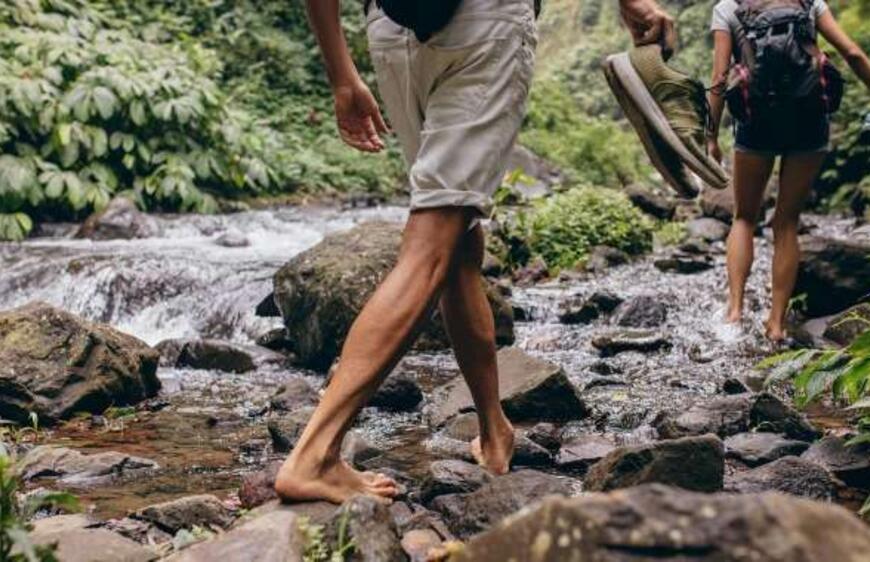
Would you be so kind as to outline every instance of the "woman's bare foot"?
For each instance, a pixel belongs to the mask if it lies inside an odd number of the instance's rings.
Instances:
[[[313,463],[307,466],[302,462],[297,462],[288,458],[282,466],[276,478],[275,489],[279,497],[286,502],[302,502],[323,500],[338,504],[342,503],[353,496],[361,494],[371,496],[388,503],[397,493],[397,485],[394,480],[384,475],[370,472],[361,472],[354,469],[343,460],[337,460],[319,467]]]
[[[738,307],[731,306],[729,305],[726,312],[725,318],[725,322],[731,324],[739,324],[742,320],[742,309]]]
[[[477,463],[490,472],[496,475],[506,474],[509,470],[514,448],[514,430],[510,423],[505,421],[505,425],[498,430],[488,432],[485,440],[482,436],[474,439],[471,444],[471,452]]]
[[[786,332],[780,324],[769,321],[765,322],[765,336],[771,343],[778,344],[784,342],[787,338]]]

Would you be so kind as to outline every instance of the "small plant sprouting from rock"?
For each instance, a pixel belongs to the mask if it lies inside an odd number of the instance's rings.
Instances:
[[[313,525],[308,518],[301,518],[299,528],[304,537],[305,547],[303,558],[304,562],[345,562],[355,549],[355,545],[352,538],[348,534],[348,525],[349,513],[344,513],[338,519],[336,544],[330,545],[325,536],[325,529],[323,525]]]
[[[38,546],[33,544],[29,536],[32,527],[29,521],[42,509],[53,507],[73,511],[78,509],[78,500],[68,493],[56,492],[28,495],[22,500],[19,494],[21,487],[21,481],[14,457],[9,455],[0,455],[0,560],[12,562],[56,562],[55,546]]]

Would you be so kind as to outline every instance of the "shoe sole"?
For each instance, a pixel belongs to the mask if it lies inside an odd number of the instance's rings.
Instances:
[[[653,130],[648,126],[644,117],[633,103],[613,69],[613,55],[604,62],[603,70],[608,83],[621,108],[638,135],[645,150],[653,165],[666,181],[681,197],[689,199],[696,197],[700,191],[698,187],[687,174],[683,163],[678,154]]]
[[[607,64],[625,92],[625,97],[635,108],[636,112],[643,116],[643,121],[655,130],[659,137],[669,145],[679,156],[682,161],[706,183],[715,189],[725,189],[728,185],[727,177],[718,165],[711,161],[707,162],[701,160],[686,147],[671,127],[666,117],[631,63],[627,52],[608,57]]]

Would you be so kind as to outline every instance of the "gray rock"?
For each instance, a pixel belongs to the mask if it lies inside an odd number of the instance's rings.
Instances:
[[[548,195],[551,191],[553,186],[565,182],[565,173],[554,164],[541,157],[522,145],[515,144],[509,155],[507,170],[521,169],[525,177],[532,178],[533,182],[519,181],[513,187],[523,198],[533,199]]]
[[[98,528],[93,528],[93,524],[84,515],[61,515],[34,521],[34,528],[29,535],[34,545],[41,546],[56,545],[57,549],[55,553],[57,559],[66,562],[149,562],[158,558],[157,552],[109,530]],[[24,560],[22,553],[14,552]]]
[[[823,337],[840,345],[844,346],[848,346],[860,335],[870,329],[870,303],[865,302],[852,307],[833,317],[826,325],[823,333]]]
[[[726,491],[748,494],[754,494],[767,491],[776,491],[819,500],[832,501],[837,495],[838,483],[834,476],[824,467],[798,457],[788,456],[745,472],[739,472],[728,477],[725,486]]]
[[[278,352],[288,352],[292,351],[292,342],[288,339],[286,329],[284,328],[278,328],[269,331],[256,338],[256,344],[267,349]]]
[[[283,355],[254,346],[242,345],[224,341],[204,339],[183,339],[179,340],[165,340],[157,345],[162,357],[162,363],[179,367],[220,371],[231,373],[243,373],[255,370],[260,365],[269,363],[276,364],[282,364],[286,361]]]
[[[346,529],[348,542],[352,540],[354,547],[346,560],[353,562],[379,562],[392,561],[401,562],[407,560],[401,545],[396,526],[389,509],[385,504],[371,497],[365,496],[356,496],[341,506],[329,527],[331,544],[338,545],[338,527],[343,525]]]
[[[182,529],[190,529],[196,526],[207,528],[217,527],[222,528],[228,527],[232,521],[232,517],[229,511],[218,498],[210,494],[204,494],[181,498],[145,507],[135,512],[131,517],[141,520],[150,522],[167,532],[173,534]]]
[[[489,528],[504,518],[550,494],[571,495],[576,491],[577,483],[570,479],[551,475],[531,470],[521,470],[497,477],[474,492],[466,494],[452,494],[439,496],[432,503],[432,508],[442,514],[450,530],[460,538],[465,538]]]
[[[532,440],[527,436],[521,432],[516,432],[512,462],[512,466],[539,467],[544,467],[552,465],[554,461],[553,456],[548,449]]]
[[[572,499],[550,498],[476,537],[451,558],[451,562],[503,562],[510,560],[545,562],[590,561],[601,562],[652,561],[731,562],[754,560],[768,562],[865,562],[870,551],[870,532],[860,520],[843,508],[776,494],[741,496],[726,494],[699,494],[659,485],[648,485],[606,494],[591,494]]]
[[[718,190],[707,188],[702,191],[700,199],[701,208],[704,216],[711,217],[727,223],[731,222],[734,211],[734,196],[731,189]]]
[[[709,242],[714,242],[723,240],[728,236],[729,230],[729,225],[714,218],[704,217],[689,221],[686,225],[687,233],[692,238],[697,238]]]
[[[609,246],[595,246],[590,250],[589,255],[584,265],[584,270],[596,273],[602,273],[612,267],[627,264],[630,260],[630,256],[625,252]]]
[[[592,345],[605,357],[629,351],[635,351],[645,353],[649,353],[668,348],[672,345],[664,335],[655,332],[644,330],[634,330],[618,329],[596,336],[592,341]]]
[[[542,422],[536,424],[526,432],[526,436],[532,441],[543,447],[552,453],[558,452],[561,446],[560,435],[560,429],[554,424],[546,422]]]
[[[277,452],[284,453],[288,452],[295,446],[314,410],[314,406],[296,408],[294,411],[271,416],[267,421],[267,429],[272,441],[273,449]]]
[[[436,532],[430,529],[412,529],[403,535],[401,541],[401,547],[411,562],[428,562],[432,559],[431,553],[441,548],[443,544],[442,537]]]
[[[722,441],[713,434],[699,437],[690,437],[616,449],[590,468],[584,481],[585,489],[592,491],[606,491],[649,483],[660,483],[695,491],[712,492],[722,490],[724,474],[724,447]]]
[[[857,303],[870,292],[870,262],[867,258],[870,253],[870,242],[857,239],[844,240],[810,236],[801,238],[801,260],[794,294],[806,294],[805,302],[807,313],[811,316],[822,316],[839,312]]]
[[[276,274],[274,280],[275,300],[282,315],[298,359],[305,366],[326,371],[337,357],[352,323],[376,287],[392,268],[397,258],[402,229],[401,225],[388,223],[366,223],[347,232],[331,235],[315,247],[295,257]],[[511,306],[491,283],[487,282],[487,294],[493,310],[498,342],[508,344],[513,342],[513,314]],[[427,348],[446,348],[449,344],[438,314],[423,330],[419,344]]]
[[[238,494],[242,509],[252,509],[278,498],[275,489],[275,483],[278,472],[284,461],[275,461],[270,463],[263,469],[249,474],[243,477]]]
[[[694,274],[709,270],[714,266],[712,258],[706,255],[697,255],[678,251],[654,260],[653,265],[661,271],[682,274]]]
[[[783,457],[800,455],[810,446],[807,442],[789,439],[781,435],[770,433],[756,432],[754,433],[742,433],[728,437],[725,441],[726,457],[735,458],[752,467],[768,463]]]
[[[418,382],[409,376],[401,373],[395,373],[390,375],[376,392],[369,402],[369,406],[376,407],[388,411],[399,412],[414,411],[423,399],[423,394]]]
[[[124,474],[139,473],[158,469],[159,465],[152,460],[111,451],[95,453],[86,455],[73,449],[48,445],[33,448],[21,461],[21,476],[26,480],[45,478],[55,478],[66,484],[75,485],[86,485],[95,483]]]
[[[479,421],[476,412],[467,412],[469,413],[460,414],[452,418],[445,426],[441,433],[445,436],[454,439],[465,442],[470,442],[479,435]]]
[[[753,396],[749,394],[737,394],[739,395],[720,396],[694,404],[685,411],[667,412],[662,413],[654,420],[653,424],[661,437],[669,439],[711,433],[724,437],[747,431],[750,425],[749,420],[750,413],[753,403]]]
[[[478,465],[458,460],[441,460],[431,463],[423,482],[420,495],[422,502],[427,503],[437,496],[448,494],[473,492],[491,480],[492,476],[488,472]]]
[[[617,445],[611,439],[602,435],[586,434],[562,445],[556,459],[556,464],[560,469],[584,473],[593,465],[615,450]]]
[[[161,386],[157,377],[158,353],[141,341],[107,326],[90,322],[44,303],[36,302],[0,313],[0,417],[27,424],[31,412],[38,415],[41,424],[49,424],[81,412],[102,413],[107,407],[130,405],[155,396]]]
[[[820,465],[831,471],[848,485],[864,489],[870,488],[870,444],[865,444],[846,446],[844,439],[833,436],[827,436],[812,444],[802,456],[803,459]]]
[[[274,293],[270,293],[256,306],[255,311],[256,316],[269,318],[274,317],[280,317],[281,314],[275,301]]]
[[[300,409],[316,405],[319,399],[318,393],[302,377],[292,377],[284,383],[270,400],[270,407],[274,410],[282,412],[293,412]]]
[[[760,431],[783,433],[790,438],[811,441],[820,436],[820,432],[810,424],[804,415],[800,413],[777,397],[767,392],[763,392],[755,396],[750,413],[750,427],[756,428]]]
[[[657,327],[664,323],[667,318],[668,308],[662,301],[660,297],[653,295],[642,295],[630,299],[621,305],[617,311],[616,324],[623,327],[644,328],[652,328]]]
[[[140,211],[130,199],[123,197],[115,197],[106,208],[89,216],[76,233],[75,238],[87,238],[95,240],[134,239],[156,237],[160,235],[161,230],[158,222],[152,217]]]
[[[634,205],[646,213],[656,218],[663,220],[672,220],[676,209],[676,203],[670,198],[660,195],[649,188],[635,184],[627,187],[623,190]]]
[[[498,351],[498,361],[501,403],[510,420],[557,421],[582,418],[587,415],[587,409],[578,392],[560,367],[529,355],[517,348],[506,348]],[[473,404],[470,392],[463,381],[457,380],[443,387],[437,394],[445,397],[437,402],[431,412],[431,419],[435,425],[440,425],[457,414],[472,410]]]
[[[197,544],[167,558],[167,562],[211,562],[218,560],[225,562],[302,562],[304,549],[304,539],[298,527],[298,516],[290,509],[277,508],[270,512],[256,517],[243,519],[241,523],[225,533],[212,540]]]
[[[605,291],[597,291],[588,297],[574,297],[560,304],[559,321],[565,324],[580,324],[589,322],[603,315],[611,312],[624,301],[622,298],[612,293]]]
[[[233,228],[228,230],[217,237],[214,242],[216,245],[229,248],[238,248],[250,246],[250,241],[240,230]]]

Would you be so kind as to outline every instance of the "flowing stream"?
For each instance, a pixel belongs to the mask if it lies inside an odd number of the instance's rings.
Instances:
[[[74,227],[54,229],[53,235],[18,244],[0,244],[0,311],[39,299],[93,320],[108,323],[153,345],[167,338],[204,337],[247,343],[280,323],[280,319],[258,318],[253,309],[271,290],[272,275],[289,259],[320,241],[326,235],[368,220],[403,221],[407,211],[394,207],[347,211],[325,208],[292,208],[213,216],[160,216],[161,236],[142,240],[97,242],[70,238]],[[766,237],[757,239],[757,263],[748,288],[748,322],[744,336],[721,337],[720,313],[724,300],[724,256],[721,243],[713,246],[715,268],[692,276],[660,273],[647,257],[593,278],[558,281],[513,290],[512,302],[526,311],[530,320],[517,323],[517,346],[562,365],[594,411],[590,419],[573,424],[578,432],[595,430],[629,434],[642,428],[663,408],[686,407],[699,397],[717,392],[725,378],[745,374],[766,350],[760,336],[762,312],[767,303],[767,280],[772,246]],[[241,375],[186,369],[160,368],[161,398],[131,420],[109,420],[96,428],[92,420],[76,420],[48,433],[47,441],[86,450],[119,450],[156,460],[163,467],[153,475],[86,489],[79,494],[103,517],[119,516],[141,506],[192,493],[213,492],[226,497],[238,486],[241,476],[273,458],[263,416],[269,397],[287,376],[302,374],[318,387],[323,377],[310,372],[266,367]],[[565,326],[556,319],[559,303],[575,295],[586,295],[603,288],[624,298],[650,294],[668,305],[668,317],[660,329],[673,343],[671,350],[650,354],[624,353],[606,360],[610,374],[602,374],[602,360],[589,343],[593,336],[612,327],[607,317],[585,325]],[[362,413],[358,426],[368,439],[387,451],[381,462],[417,475],[429,460],[421,443],[430,433],[421,414]],[[410,355],[399,367],[416,377],[426,392],[458,374],[450,353]],[[829,235],[843,236],[848,223],[825,217],[810,217],[809,222]],[[216,243],[226,234],[247,239],[248,246],[229,248]]]

